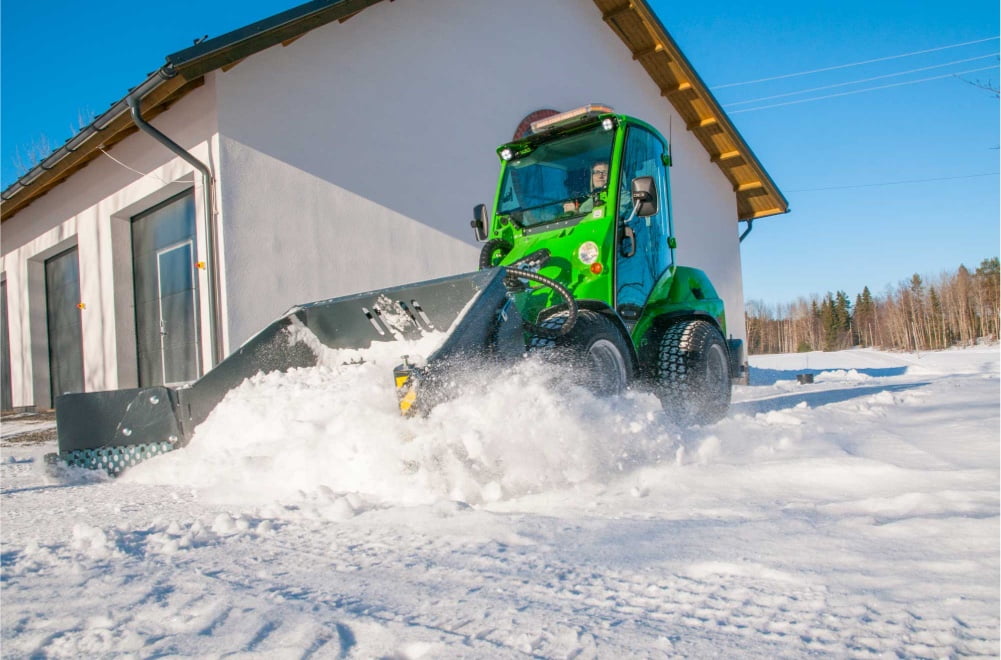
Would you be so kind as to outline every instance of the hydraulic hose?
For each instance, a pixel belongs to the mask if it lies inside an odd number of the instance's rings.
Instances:
[[[567,318],[560,328],[556,329],[546,328],[536,324],[525,321],[524,326],[526,330],[536,335],[553,339],[565,336],[572,330],[576,322],[578,314],[578,304],[568,289],[558,282],[552,279],[530,271],[508,267],[506,272],[510,278],[525,279],[539,283],[553,290],[563,298],[567,306]]]
[[[483,245],[479,258],[479,269],[482,270],[493,267],[493,258],[495,253],[500,249],[502,258],[510,252],[513,247],[511,243],[501,238],[495,238],[488,241]]]

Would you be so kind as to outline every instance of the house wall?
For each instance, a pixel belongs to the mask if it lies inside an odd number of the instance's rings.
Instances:
[[[673,133],[672,187],[679,263],[705,269],[726,301],[731,335],[744,337],[735,198],[730,185],[639,64],[604,22],[596,6],[583,0],[511,1],[424,0],[377,4],[344,23],[335,23],[250,57],[228,71],[208,74],[204,83],[152,123],[212,168],[217,178],[215,208],[221,223],[224,351],[229,352],[293,304],[475,269],[478,250],[469,227],[472,205],[492,200],[498,165],[494,147],[508,140],[523,117],[539,108],[567,109],[599,101]],[[13,406],[50,406],[43,260],[75,244],[80,256],[85,382],[88,391],[135,386],[137,382],[129,218],[186,188],[196,188],[198,260],[207,261],[201,179],[190,166],[144,134],[137,132],[4,223],[0,275],[8,285]],[[204,364],[211,364],[208,326],[207,273],[199,270]],[[538,25],[539,37],[526,33]]]
[[[287,46],[276,46],[216,75],[223,185],[230,333],[237,344],[293,303],[476,269],[476,253],[469,224],[473,205],[492,200],[498,168],[495,146],[509,140],[522,117],[540,108],[568,109],[597,101],[655,124],[666,134],[673,123],[674,152],[673,185],[679,263],[706,269],[726,301],[731,334],[744,337],[735,197],[730,185],[625,46],[605,24],[596,6],[583,0],[509,1],[425,0],[379,4],[348,20],[312,31]]]
[[[82,332],[85,388],[89,392],[137,385],[134,302],[132,286],[130,217],[180,192],[194,187],[196,199],[201,199],[201,181],[191,167],[144,133],[135,133],[95,159],[64,182],[3,223],[0,274],[7,281],[11,363],[11,390],[13,407],[51,407],[44,271],[45,260],[72,246],[77,246],[80,270]],[[204,162],[216,161],[215,92],[210,82],[186,96],[151,123]],[[205,261],[204,216],[197,203],[198,258]],[[203,336],[207,337],[208,307],[202,300]],[[206,273],[200,270],[202,292],[207,290]]]

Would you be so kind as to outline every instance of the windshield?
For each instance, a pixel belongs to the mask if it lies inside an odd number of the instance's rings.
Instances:
[[[501,185],[497,214],[510,216],[517,225],[527,227],[581,215],[603,202],[607,187],[614,132],[597,127],[589,130],[539,145],[530,153],[507,163]]]

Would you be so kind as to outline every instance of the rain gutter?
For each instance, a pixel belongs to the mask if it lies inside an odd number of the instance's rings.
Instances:
[[[218,292],[219,274],[218,242],[216,227],[216,219],[213,212],[214,182],[210,168],[141,117],[141,95],[137,89],[124,99],[131,112],[132,118],[138,129],[149,135],[200,172],[202,179],[202,199],[206,225],[207,249],[209,257],[208,280],[209,303],[211,311],[209,316],[212,360],[209,369],[223,359],[220,332],[222,315]],[[170,76],[177,75],[164,66],[159,72]]]
[[[130,110],[125,100],[121,99],[63,145],[55,150],[1,193],[2,200],[10,200],[19,192],[29,186],[44,173],[54,168],[57,163],[65,157],[75,152],[89,139],[105,130],[117,118]],[[165,81],[177,75],[171,68],[165,66],[148,76],[146,80],[129,93],[139,98],[147,95]]]

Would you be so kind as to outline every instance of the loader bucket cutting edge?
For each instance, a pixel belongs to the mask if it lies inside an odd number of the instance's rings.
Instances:
[[[181,388],[158,386],[98,392],[71,393],[58,396],[55,400],[59,458],[68,464],[103,469],[113,475],[145,459],[183,446],[189,442],[196,427],[205,419],[228,392],[259,372],[279,371],[317,365],[315,342],[332,349],[365,349],[375,342],[418,338],[431,331],[446,331],[441,347],[429,358],[430,362],[438,355],[443,361],[463,353],[481,350],[496,329],[496,312],[506,302],[503,268],[496,268],[295,306],[252,338],[198,380]]]

